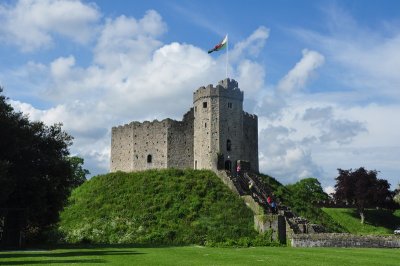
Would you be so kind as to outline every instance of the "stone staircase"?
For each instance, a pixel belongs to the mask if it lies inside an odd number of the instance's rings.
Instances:
[[[275,215],[284,217],[286,224],[286,234],[291,235],[291,234],[320,233],[325,232],[324,228],[319,225],[311,224],[307,219],[298,216],[287,207],[278,202],[278,209],[275,213],[267,201],[267,197],[273,195],[273,191],[265,185],[260,176],[254,173],[249,172],[245,172],[239,175],[233,175],[224,171],[219,171],[218,175],[223,179],[224,183],[228,185],[235,193],[242,197],[248,207],[253,210],[255,217],[255,223],[258,231],[262,232],[266,229],[261,225],[264,221],[266,215]],[[253,186],[250,190],[249,185],[252,181]],[[270,218],[266,220],[273,221]],[[259,217],[264,216],[263,219]],[[263,220],[263,222],[259,220]]]

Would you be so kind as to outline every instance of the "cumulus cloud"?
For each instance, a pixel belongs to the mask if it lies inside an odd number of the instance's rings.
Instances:
[[[151,10],[146,12],[146,13],[142,19],[138,20],[132,17],[120,16],[115,19],[107,19],[106,23],[102,29],[95,50],[94,61],[101,66],[114,68],[126,64],[128,68],[134,66],[138,67],[141,66],[144,62],[148,61],[154,50],[161,46],[161,42],[156,39],[158,37],[166,31],[167,26],[162,20],[161,16],[155,10]]]
[[[294,68],[290,70],[286,76],[281,80],[277,86],[277,91],[280,93],[287,94],[292,93],[297,90],[304,88],[307,82],[312,76],[315,72],[314,71],[324,63],[324,56],[317,52],[304,49],[302,52],[302,59],[296,64]]]
[[[328,187],[324,187],[324,189],[323,189],[325,193],[327,193],[329,195],[333,195],[335,192],[335,188],[332,186],[326,186]]]
[[[242,60],[237,67],[237,79],[240,80],[240,85],[243,89],[245,93],[245,97],[250,97],[257,98],[259,91],[265,87],[264,81],[265,79],[265,72],[264,67],[260,64],[256,62],[249,60]]]
[[[260,168],[271,175],[279,177],[286,183],[293,183],[298,181],[299,179],[309,177],[321,177],[323,172],[322,168],[315,164],[311,155],[311,150],[300,141],[294,141],[292,135],[297,131],[293,128],[286,127],[282,125],[276,126],[270,125],[260,131],[259,136],[260,164]]]
[[[271,119],[277,119],[282,116],[282,112],[287,106],[287,99],[299,92],[311,81],[311,77],[315,74],[316,70],[324,64],[324,56],[321,54],[315,51],[304,49],[302,52],[302,57],[290,71],[281,79],[277,85],[270,88],[266,91],[259,101],[258,106],[256,109],[258,113]]]
[[[57,0],[20,0],[14,5],[10,5],[4,4],[0,5],[0,39],[4,42],[15,44],[23,51],[32,51],[41,48],[50,46],[54,41],[55,34],[61,35],[79,43],[86,43],[92,38],[95,31],[93,27],[100,17],[100,14],[96,6],[78,1]]]
[[[321,108],[319,107],[306,109],[306,110],[303,116],[303,120],[311,122],[313,126],[318,127],[321,132],[319,139],[322,142],[329,142],[334,141],[340,144],[347,144],[351,142],[353,138],[357,136],[361,133],[367,131],[365,124],[359,121],[351,121],[347,119],[333,119],[333,108],[330,106]]]
[[[308,121],[322,121],[326,119],[331,119],[333,116],[333,110],[332,106],[328,106],[330,107],[324,107],[308,108],[306,109],[304,114],[303,116],[303,120]]]
[[[230,53],[230,59],[234,61],[238,60],[241,57],[249,56],[254,57],[258,56],[265,44],[265,43],[269,36],[269,29],[263,26],[261,26],[255,30],[249,37],[244,40],[237,43],[235,45]]]

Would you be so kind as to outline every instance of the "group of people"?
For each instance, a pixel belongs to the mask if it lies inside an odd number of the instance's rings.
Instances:
[[[266,201],[268,208],[270,213],[276,214],[277,212],[277,205],[275,201],[271,195],[268,195]],[[254,188],[254,181],[251,179],[250,178],[249,185],[249,189],[251,193],[258,198],[259,202],[264,203],[265,203],[265,199],[259,197],[263,195],[258,195],[256,192]]]
[[[268,203],[269,210],[271,213],[276,214],[277,212],[277,205],[275,201],[270,195],[268,195],[266,201],[267,205]],[[251,192],[252,193],[256,195],[260,202],[264,203],[265,201],[264,199],[260,198],[260,197],[256,192],[255,194],[254,186],[254,182],[251,178],[249,181],[249,189]],[[238,164],[236,168],[237,177],[241,175],[241,168],[239,164]]]

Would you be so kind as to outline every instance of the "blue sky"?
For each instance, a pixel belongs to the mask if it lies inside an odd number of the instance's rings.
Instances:
[[[275,177],[283,183],[292,183],[304,177],[317,177],[329,192],[332,188],[338,168],[357,168],[361,166],[380,171],[379,177],[388,179],[394,188],[399,183],[400,121],[397,116],[400,112],[400,28],[400,1],[132,1],[106,1],[25,0],[25,1],[0,1],[0,83],[14,108],[29,115],[32,120],[41,120],[48,124],[62,122],[66,130],[76,138],[70,152],[84,158],[88,169],[95,175],[109,171],[110,133],[111,127],[135,120],[143,121],[171,117],[178,120],[190,108],[192,92],[200,86],[218,82],[225,77],[225,52],[206,54],[208,50],[229,33],[229,76],[237,80],[241,89],[245,92],[245,110],[259,115],[259,144],[260,170]]]

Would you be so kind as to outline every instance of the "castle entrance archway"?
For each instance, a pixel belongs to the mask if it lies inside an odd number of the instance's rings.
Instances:
[[[230,160],[226,160],[225,163],[225,170],[231,171],[232,169],[232,162]]]

